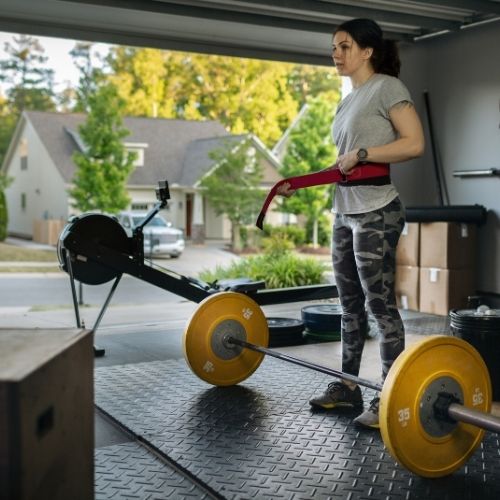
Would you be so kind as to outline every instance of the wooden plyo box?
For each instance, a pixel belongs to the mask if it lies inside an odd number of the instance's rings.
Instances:
[[[94,498],[94,419],[93,396],[93,337],[91,331],[71,329],[0,329],[0,498],[25,500],[34,498],[85,500]]]

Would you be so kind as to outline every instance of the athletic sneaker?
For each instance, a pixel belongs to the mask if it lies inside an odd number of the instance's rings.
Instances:
[[[325,409],[331,409],[341,407],[353,408],[356,407],[363,407],[362,393],[358,385],[353,391],[345,384],[341,382],[331,382],[328,386],[324,394],[316,398],[310,399],[310,405],[314,407]]]
[[[360,425],[371,428],[376,429],[380,429],[379,422],[379,406],[380,398],[376,396],[371,402],[368,409],[366,410],[353,420],[354,422]]]

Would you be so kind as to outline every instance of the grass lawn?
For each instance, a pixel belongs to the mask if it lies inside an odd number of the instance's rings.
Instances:
[[[21,247],[0,242],[0,262],[48,262],[57,263],[58,259],[57,258],[56,251],[46,250],[42,250],[23,248]]]

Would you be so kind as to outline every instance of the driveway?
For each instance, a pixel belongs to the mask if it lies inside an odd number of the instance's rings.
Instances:
[[[23,307],[68,306],[72,304],[70,282],[67,274],[59,270],[57,265],[54,265],[54,272],[46,273],[0,273],[0,313],[5,313],[13,308]],[[192,245],[188,244],[183,254],[178,258],[155,259],[152,263],[181,275],[191,277],[197,277],[202,270],[213,269],[217,266],[228,266],[239,257],[225,250],[224,242],[214,241],[201,246]],[[112,305],[132,305],[181,301],[181,297],[128,275],[124,275],[112,299]],[[88,306],[102,306],[112,283],[107,283],[99,286],[84,285],[81,289],[82,293],[82,303]],[[19,240],[9,238],[7,243],[31,248],[56,250],[54,248]],[[8,263],[10,268],[17,263]],[[76,292],[80,292],[79,286]],[[27,264],[20,262],[23,266]]]

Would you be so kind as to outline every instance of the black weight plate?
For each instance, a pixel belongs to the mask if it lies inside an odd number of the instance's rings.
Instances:
[[[58,243],[57,250],[58,257],[61,267],[64,271],[68,272],[64,242],[72,234],[77,234],[79,237],[95,244],[101,244],[107,247],[122,253],[129,253],[129,240],[124,229],[117,220],[110,216],[102,214],[89,213],[73,218],[65,227],[61,233]],[[95,285],[106,283],[119,275],[119,271],[105,266],[94,261],[80,258],[72,258],[71,264],[74,278],[84,284]]]
[[[304,329],[304,325],[302,321],[298,319],[275,317],[268,317],[267,320],[269,331],[269,347],[278,347],[303,344],[303,340],[302,333]]]
[[[282,334],[286,335],[290,334],[299,333],[301,334],[304,329],[304,324],[301,320],[292,318],[272,317],[267,317],[267,321],[270,333]]]
[[[320,305],[312,305],[303,307],[301,311],[302,319],[306,328],[312,332],[325,332],[340,331],[341,327],[341,318],[342,310],[340,305],[336,304],[324,304]]]

